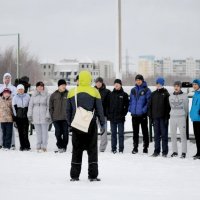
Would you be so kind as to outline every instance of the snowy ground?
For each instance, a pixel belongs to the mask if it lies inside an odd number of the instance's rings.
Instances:
[[[35,135],[30,136],[32,148],[32,152],[6,151],[0,151],[0,200],[11,200],[15,199],[24,200],[51,200],[62,199],[77,200],[81,199],[94,200],[120,200],[124,199],[147,200],[166,200],[183,199],[200,200],[200,161],[194,161],[191,157],[195,152],[195,146],[192,142],[188,142],[188,147],[189,151],[188,156],[185,160],[178,158],[161,158],[163,157],[153,158],[149,156],[153,151],[153,142],[150,146],[150,151],[148,156],[141,153],[134,155],[130,153],[132,149],[132,138],[126,138],[125,143],[125,151],[123,155],[117,154],[114,155],[110,153],[110,141],[108,145],[107,152],[99,154],[99,177],[103,180],[100,182],[89,182],[87,179],[87,157],[86,152],[84,155],[82,172],[80,178],[81,182],[70,182],[69,176],[71,156],[71,142],[66,154],[56,154],[52,151],[56,148],[54,133],[50,131],[49,138],[48,153],[37,153],[35,150]],[[17,144],[17,148],[19,147],[18,140],[16,136]],[[142,148],[140,144],[140,153]]]

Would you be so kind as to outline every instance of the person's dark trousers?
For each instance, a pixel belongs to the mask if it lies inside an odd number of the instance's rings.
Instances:
[[[4,122],[6,123],[1,123],[1,126],[3,134],[3,147],[6,148],[10,149],[11,147],[12,137],[13,127],[13,123],[11,122]]]
[[[194,122],[193,121],[193,126],[196,143],[197,149],[197,156],[200,156],[200,122],[198,121]]]
[[[161,150],[161,146],[160,144],[162,139],[162,153],[165,155],[169,154],[168,153],[168,120],[167,120],[163,118],[157,118],[153,120],[154,128],[154,136],[155,144],[155,148],[154,152],[158,154],[159,154]]]
[[[28,118],[16,118],[16,122],[19,135],[20,146],[20,150],[26,150],[30,149],[30,144],[28,136],[29,123]]]
[[[139,127],[141,123],[142,132],[143,136],[143,146],[145,149],[149,147],[149,142],[148,127],[148,123],[147,116],[132,116],[132,120],[133,134],[133,145],[135,149],[138,149],[139,141]]]
[[[73,147],[72,156],[71,166],[70,177],[74,179],[79,178],[80,172],[81,172],[82,160],[83,151],[86,150],[88,155],[88,177],[92,179],[93,179],[97,178],[98,174],[98,157],[97,134],[97,126],[95,122],[92,122],[89,129],[88,133],[84,133],[78,130],[74,129],[72,129],[72,143]]]
[[[112,151],[116,151],[117,149],[117,135],[118,133],[119,147],[119,152],[123,152],[124,148],[124,122],[114,123],[116,122],[112,122],[110,123],[111,125],[111,145]]]
[[[58,120],[60,121],[55,121],[53,122],[55,129],[55,134],[57,141],[57,143],[56,144],[59,149],[65,149],[65,150],[67,149],[68,141],[69,134],[68,133],[68,125],[66,120]]]

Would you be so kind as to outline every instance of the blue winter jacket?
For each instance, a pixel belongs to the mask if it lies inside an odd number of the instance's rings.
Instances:
[[[133,116],[140,116],[146,114],[147,114],[148,103],[150,99],[151,93],[150,89],[147,87],[147,83],[144,81],[141,86],[136,85],[134,88],[132,88],[130,96],[129,111]]]
[[[192,121],[200,121],[200,90],[197,91],[196,90],[192,100],[192,106],[190,112],[190,117]]]

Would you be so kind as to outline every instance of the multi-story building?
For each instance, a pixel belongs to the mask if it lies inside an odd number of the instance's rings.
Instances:
[[[104,78],[105,79],[113,78],[114,76],[113,63],[109,61],[98,61],[96,64],[98,67],[100,71],[100,72],[99,76]]]
[[[155,57],[153,56],[140,56],[139,59],[138,67],[138,71],[140,74],[144,74],[142,75],[146,77],[154,76],[155,72],[154,61],[155,61]]]
[[[54,70],[55,64],[46,62],[46,63],[41,64],[41,66],[44,78],[47,79],[53,79],[54,77]]]

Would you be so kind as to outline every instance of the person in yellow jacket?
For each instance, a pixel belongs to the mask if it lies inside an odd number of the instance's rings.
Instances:
[[[105,121],[104,117],[103,108],[100,95],[97,89],[91,86],[92,81],[92,77],[90,71],[82,71],[79,75],[79,85],[75,88],[71,89],[68,94],[67,101],[67,122],[70,127],[76,112],[76,107],[75,96],[77,92],[77,107],[81,107],[88,111],[95,112],[93,119],[91,121],[89,128],[88,133],[85,133],[75,128],[71,127],[72,133],[72,141],[73,149],[72,153],[71,172],[70,170],[71,181],[78,181],[81,170],[82,160],[83,151],[86,150],[88,154],[88,177],[90,181],[99,181],[98,176],[98,154],[97,141],[98,137],[96,121],[96,116],[99,119],[101,127],[101,134],[105,133],[105,126],[104,128]]]

